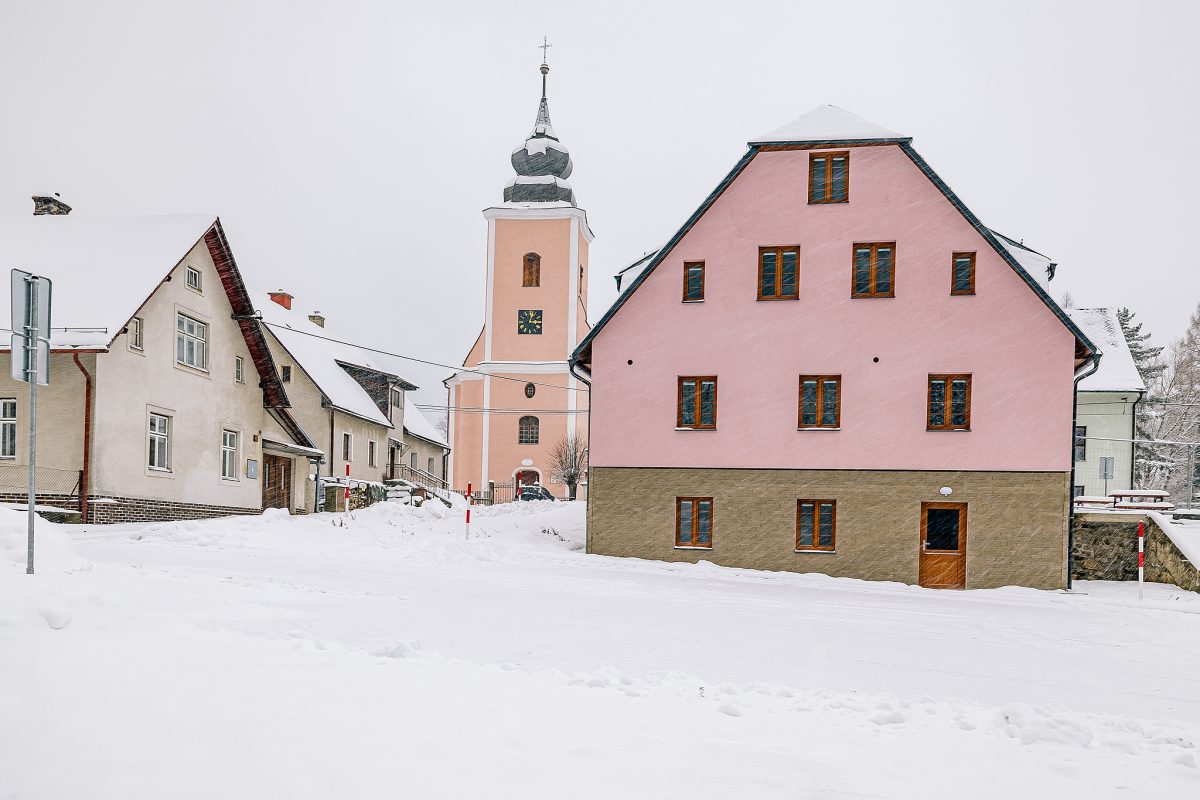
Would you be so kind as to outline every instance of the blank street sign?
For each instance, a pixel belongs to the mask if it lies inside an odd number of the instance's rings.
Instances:
[[[28,381],[28,370],[32,367],[38,384],[45,385],[49,383],[49,343],[51,328],[51,281],[14,268],[11,272],[11,309],[12,313],[11,362],[11,375],[15,380]],[[27,328],[36,322],[36,339],[33,352],[33,365],[28,364]]]
[[[1115,457],[1109,456],[1102,456],[1099,460],[1099,479],[1109,480],[1114,478],[1115,468]]]

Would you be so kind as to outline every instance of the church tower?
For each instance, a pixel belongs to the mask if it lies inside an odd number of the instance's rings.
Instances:
[[[486,490],[490,480],[500,486],[539,483],[557,497],[567,497],[567,486],[554,480],[550,450],[570,433],[587,439],[588,388],[569,373],[568,358],[590,328],[587,319],[588,248],[593,236],[568,180],[573,168],[570,154],[551,125],[546,90],[549,65],[541,64],[542,94],[532,132],[510,155],[515,177],[504,187],[503,202],[483,211],[487,226],[485,316],[482,331],[459,371],[445,381],[449,392],[449,432],[452,448],[449,478],[452,489]],[[582,500],[587,488],[581,485],[577,496]]]

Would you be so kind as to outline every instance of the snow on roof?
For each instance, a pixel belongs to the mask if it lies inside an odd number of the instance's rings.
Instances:
[[[826,141],[850,141],[888,139],[906,139],[911,138],[885,128],[833,105],[820,105],[790,122],[768,133],[750,140],[749,144]]]
[[[638,277],[648,266],[659,251],[657,249],[647,253],[639,259],[621,270],[614,276],[618,282],[618,289],[622,292],[627,291]]]
[[[409,385],[413,385],[397,373],[399,359],[366,351],[358,347],[333,342],[321,337],[340,338],[307,319],[307,314],[296,309],[288,310],[268,298],[264,302],[255,304],[266,326],[308,376],[335,407],[346,412],[390,428],[394,427],[365,389],[341,366],[339,362],[362,367],[394,377]],[[266,293],[255,293],[257,297],[267,297]]]
[[[1021,242],[1012,239],[996,231],[991,231],[1005,248],[1030,276],[1044,289],[1049,291],[1050,273],[1049,269],[1053,263],[1050,258],[1026,246]]]
[[[443,436],[417,406],[410,394],[405,392],[404,419],[404,431],[410,434],[432,442],[448,449],[449,445]]]
[[[1098,370],[1080,381],[1078,387],[1079,391],[1142,391],[1146,389],[1114,310],[1107,308],[1075,308],[1067,312],[1074,322],[1097,346],[1103,353]]]
[[[6,269],[16,268],[52,279],[52,349],[106,349],[157,286],[203,237],[216,221],[215,215],[88,215],[70,214],[0,218],[0,264]],[[10,285],[6,275],[0,281],[0,308],[9,309]],[[3,335],[0,349],[9,349],[8,337]]]

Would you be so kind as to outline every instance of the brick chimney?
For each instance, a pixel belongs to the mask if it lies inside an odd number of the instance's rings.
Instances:
[[[34,215],[66,215],[70,213],[71,207],[62,200],[59,193],[54,193],[51,195],[35,195],[31,197],[34,202]]]
[[[269,294],[270,299],[284,308],[288,310],[292,309],[293,296],[290,294],[282,290],[271,292]]]
[[[307,317],[308,319],[317,326],[323,328],[325,327],[325,316],[318,311],[315,311]]]

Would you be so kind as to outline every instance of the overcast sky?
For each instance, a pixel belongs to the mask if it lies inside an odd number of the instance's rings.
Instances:
[[[1192,246],[1199,208],[1192,189],[1200,183],[1197,34],[1200,2],[826,2],[544,3],[256,2],[24,2],[0,0],[0,215],[31,213],[33,192],[59,191],[80,213],[212,212],[222,217],[238,262],[252,287],[288,289],[304,310],[321,309],[336,334],[437,361],[460,364],[481,327],[486,239],[481,210],[500,201],[512,151],[531,129],[540,90],[541,37],[549,35],[551,120],[577,165],[571,180],[593,229],[590,318],[596,321],[614,298],[612,274],[670,236],[744,152],[746,140],[827,102],[914,137],[914,146],[986,224],[1049,255],[1060,263],[1057,296],[1068,287],[1078,305],[1129,305],[1162,343],[1181,334],[1200,296],[1200,267]],[[413,366],[422,402],[444,402],[443,369]]]

